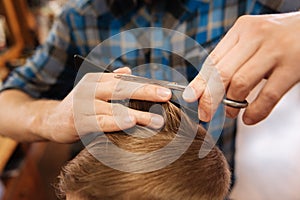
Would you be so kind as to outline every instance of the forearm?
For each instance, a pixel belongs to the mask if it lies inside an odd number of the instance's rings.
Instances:
[[[19,141],[32,141],[49,140],[62,143],[69,143],[77,141],[80,137],[90,133],[99,132],[111,132],[130,128],[137,124],[148,126],[158,129],[163,126],[164,120],[162,116],[151,113],[134,110],[118,104],[109,102],[106,100],[117,99],[125,99],[130,98],[134,99],[158,102],[163,102],[168,101],[171,97],[171,92],[169,89],[154,85],[141,84],[125,82],[122,82],[118,79],[114,78],[114,74],[91,73],[86,75],[77,85],[62,101],[44,100],[37,100],[18,90],[8,90],[0,93],[0,134],[13,138]]]
[[[50,111],[60,102],[49,100],[37,100],[32,98],[26,94],[20,91],[16,90],[8,90],[0,93],[0,134],[4,136],[10,137],[18,141],[27,142],[49,140],[51,140],[51,135],[46,131],[48,126],[47,121]]]

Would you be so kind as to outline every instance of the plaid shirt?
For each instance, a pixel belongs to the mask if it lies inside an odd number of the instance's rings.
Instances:
[[[274,5],[278,8],[284,4],[286,9],[286,1],[274,1],[260,0],[262,2],[246,0],[216,0],[212,1],[204,0],[165,0],[152,10],[140,0],[134,1],[122,0],[126,3],[125,7],[121,7],[116,4],[111,5],[104,0],[73,0],[68,2],[54,24],[45,44],[39,47],[33,56],[27,60],[25,65],[12,71],[2,86],[2,90],[13,88],[19,89],[36,98],[63,99],[73,87],[78,68],[74,67],[73,54],[79,54],[85,56],[96,46],[106,39],[125,30],[142,27],[162,27],[176,30],[187,35],[202,45],[209,53],[224,34],[234,23],[239,16],[249,13],[255,14],[268,13],[274,13]],[[163,52],[159,49],[137,50],[120,56],[130,45],[131,40],[127,38],[117,37],[116,41],[110,43],[110,48],[108,56],[99,55],[101,62],[109,63],[111,67],[116,68],[125,64],[129,66],[136,66],[146,63],[160,63],[166,66],[171,66],[182,74],[190,81],[195,77],[197,71],[181,58],[171,53]],[[234,164],[236,121],[231,119],[226,119],[224,127],[221,119],[224,114],[220,108],[210,125],[212,129],[211,133],[223,131],[218,141],[218,145],[223,151],[232,169],[234,169]],[[161,70],[145,68],[134,72],[137,74],[160,79],[175,79]],[[187,45],[182,40],[180,46],[184,50]],[[159,41],[163,37],[156,37],[155,41]],[[130,4],[132,9],[125,10]],[[111,58],[119,58],[112,62]]]

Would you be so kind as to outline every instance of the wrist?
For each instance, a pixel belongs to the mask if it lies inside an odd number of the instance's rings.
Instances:
[[[28,121],[29,132],[43,140],[53,141],[52,132],[55,130],[53,130],[56,126],[57,125],[52,123],[55,122],[55,120],[52,120],[54,122],[50,123],[51,119],[53,118],[54,112],[55,107],[58,105],[59,101],[49,100],[39,100],[27,106],[32,106],[34,111],[31,116],[32,116]]]

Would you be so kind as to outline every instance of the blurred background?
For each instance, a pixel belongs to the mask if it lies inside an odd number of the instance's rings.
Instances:
[[[271,115],[265,120],[254,126],[245,126],[242,122],[241,117],[239,117],[237,144],[237,152],[236,157],[237,163],[236,167],[237,175],[237,183],[231,195],[233,199],[252,200],[266,200],[270,199],[275,200],[296,200],[300,199],[300,158],[299,154],[300,150],[300,83],[288,92],[274,109]],[[262,87],[263,83],[252,93],[250,99],[256,95],[258,88]]]
[[[270,117],[255,126],[245,126],[239,116],[236,162],[237,181],[231,195],[233,200],[283,200],[300,200],[300,158],[298,154],[300,150],[300,85],[298,84],[288,93],[276,107]],[[60,169],[70,158],[70,145],[47,143],[19,144],[7,138],[0,137],[0,200],[15,200],[19,199],[28,200],[42,199],[49,200],[55,200],[54,185]],[[55,17],[59,12],[65,0],[0,0],[0,83],[11,69],[24,63],[26,57],[30,56],[37,45],[43,43]],[[251,98],[255,97],[255,91]]]

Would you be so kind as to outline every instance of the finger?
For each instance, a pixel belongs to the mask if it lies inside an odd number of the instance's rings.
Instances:
[[[243,121],[247,124],[249,125],[254,124],[262,120],[267,117],[274,107],[282,97],[282,96],[298,81],[293,78],[291,78],[290,73],[284,70],[278,69],[271,74],[266,84],[260,92],[257,97],[248,107],[245,111],[244,115],[243,116]],[[285,80],[283,81],[285,82],[281,81],[280,80]]]
[[[95,82],[99,80],[103,73],[88,73],[84,75],[84,77],[79,81],[83,82],[81,81],[88,82]]]
[[[88,73],[86,74],[85,74],[83,78],[80,80],[81,82],[90,83],[101,82],[105,82],[111,80],[116,75],[113,73]],[[123,72],[127,71],[126,69],[122,69]]]
[[[104,114],[96,115],[95,114],[85,115],[76,121],[75,126],[76,124],[76,129],[79,135],[100,131],[101,132],[110,132],[127,129],[133,127],[136,123],[135,117],[125,112],[120,112],[119,115],[108,115]]]
[[[124,130],[132,127],[135,126],[136,122],[135,117],[130,115],[120,116],[115,116],[103,115],[100,115],[96,116],[98,124],[98,130],[104,132],[113,132],[115,131]]]
[[[199,100],[198,112],[199,114],[199,119],[203,121],[207,122],[211,120],[213,116],[225,94],[225,89],[223,86],[222,80],[220,78],[218,73],[216,72],[215,72],[211,74],[211,78],[209,80],[207,84],[207,86],[203,94]]]
[[[197,76],[197,78],[193,80],[194,82],[184,91],[187,93],[183,94],[184,97],[188,93],[192,94],[194,99],[191,98],[187,100],[189,101],[196,100],[195,96],[199,95],[199,104],[198,108],[199,114],[199,119],[206,122],[212,119],[212,117],[222,99],[225,94],[225,90],[223,82],[219,74],[219,73],[215,67],[206,67],[205,72],[207,75],[209,72],[209,78],[208,80],[204,80],[201,73]],[[196,86],[197,82],[199,85],[199,87]],[[199,94],[202,93],[204,94]]]
[[[245,42],[240,39],[239,43],[230,50],[214,67],[217,71],[213,70],[209,70],[212,72],[209,76],[208,82],[207,87],[210,87],[210,90],[213,91],[221,89],[226,89],[228,86],[232,77],[236,71],[254,55],[256,51],[260,46],[254,42],[247,46],[244,46]],[[199,110],[203,113],[202,117],[206,114],[205,118],[199,118],[202,120],[206,120],[211,119],[213,114],[215,114],[211,112],[216,110],[217,106],[221,101],[221,92],[217,91],[209,94],[207,88],[202,95],[199,102]],[[216,86],[209,86],[214,84],[222,82],[223,86],[214,87]],[[210,97],[211,101],[207,101]],[[209,103],[213,101],[215,103]],[[205,99],[203,102],[202,98]],[[200,116],[201,117],[201,113]]]
[[[113,114],[112,107],[112,103],[107,103],[109,102],[99,100],[95,100],[94,103],[94,108],[93,113],[90,114],[93,115],[108,115],[112,116]]]
[[[120,104],[114,103],[107,103],[106,109],[106,113],[101,114],[105,114],[106,115],[110,115],[114,117],[115,123],[113,126],[116,127],[116,125],[120,125],[120,129],[125,127],[123,123],[127,121],[132,120],[131,121],[141,125],[150,127],[155,129],[159,129],[160,128],[164,125],[164,121],[163,117],[157,114],[132,109]],[[130,123],[132,122],[127,122]]]
[[[125,74],[132,74],[132,72],[130,68],[128,67],[121,67],[123,68],[119,68],[113,71],[114,73]]]
[[[160,115],[147,112],[140,111],[132,109],[131,108],[129,112],[135,117],[136,121],[136,123],[141,125],[156,129],[157,129],[161,128],[164,124],[164,118]]]
[[[97,87],[96,92],[96,98],[104,100],[119,99],[131,99],[144,100],[158,102],[163,102],[167,101],[171,98],[172,94],[170,89],[159,86],[147,84],[136,83],[125,81],[113,80],[115,81],[104,82],[100,82]]]
[[[239,37],[235,30],[235,29],[231,28],[218,44],[210,54],[207,59],[211,61],[208,61],[216,64],[238,43],[239,39]]]
[[[240,39],[240,41],[215,65],[216,68],[219,72],[223,82],[225,88],[227,88],[234,73],[253,56],[260,47],[259,43],[254,41],[250,43],[244,39]],[[249,45],[244,45],[247,44]]]
[[[232,29],[231,28],[228,32],[206,59],[200,72],[193,80],[185,90],[183,93],[183,99],[188,102],[193,102],[199,99],[204,91],[206,87],[206,84],[212,72],[211,69],[214,66],[235,46],[238,42],[239,38],[237,33],[236,35],[236,31]]]
[[[202,121],[206,122],[210,121],[211,117],[210,117],[212,114],[212,109],[211,111],[212,105],[212,101],[211,96],[209,91],[207,91],[203,92],[207,95],[203,95],[199,101],[198,112],[198,118]],[[204,89],[207,90],[208,90],[208,88]]]
[[[276,60],[265,56],[266,54],[265,49],[261,48],[258,52],[240,68],[233,76],[230,82],[227,92],[227,98],[238,101],[244,101],[249,94],[253,89],[257,85],[261,82],[276,64]],[[240,109],[230,107],[226,106],[226,112],[227,116],[233,118],[237,116],[240,110]]]
[[[205,81],[200,73],[191,81],[191,82],[186,88],[184,91],[182,95],[183,99],[187,102],[193,102],[199,99],[202,95],[202,94],[206,87],[206,79]]]

